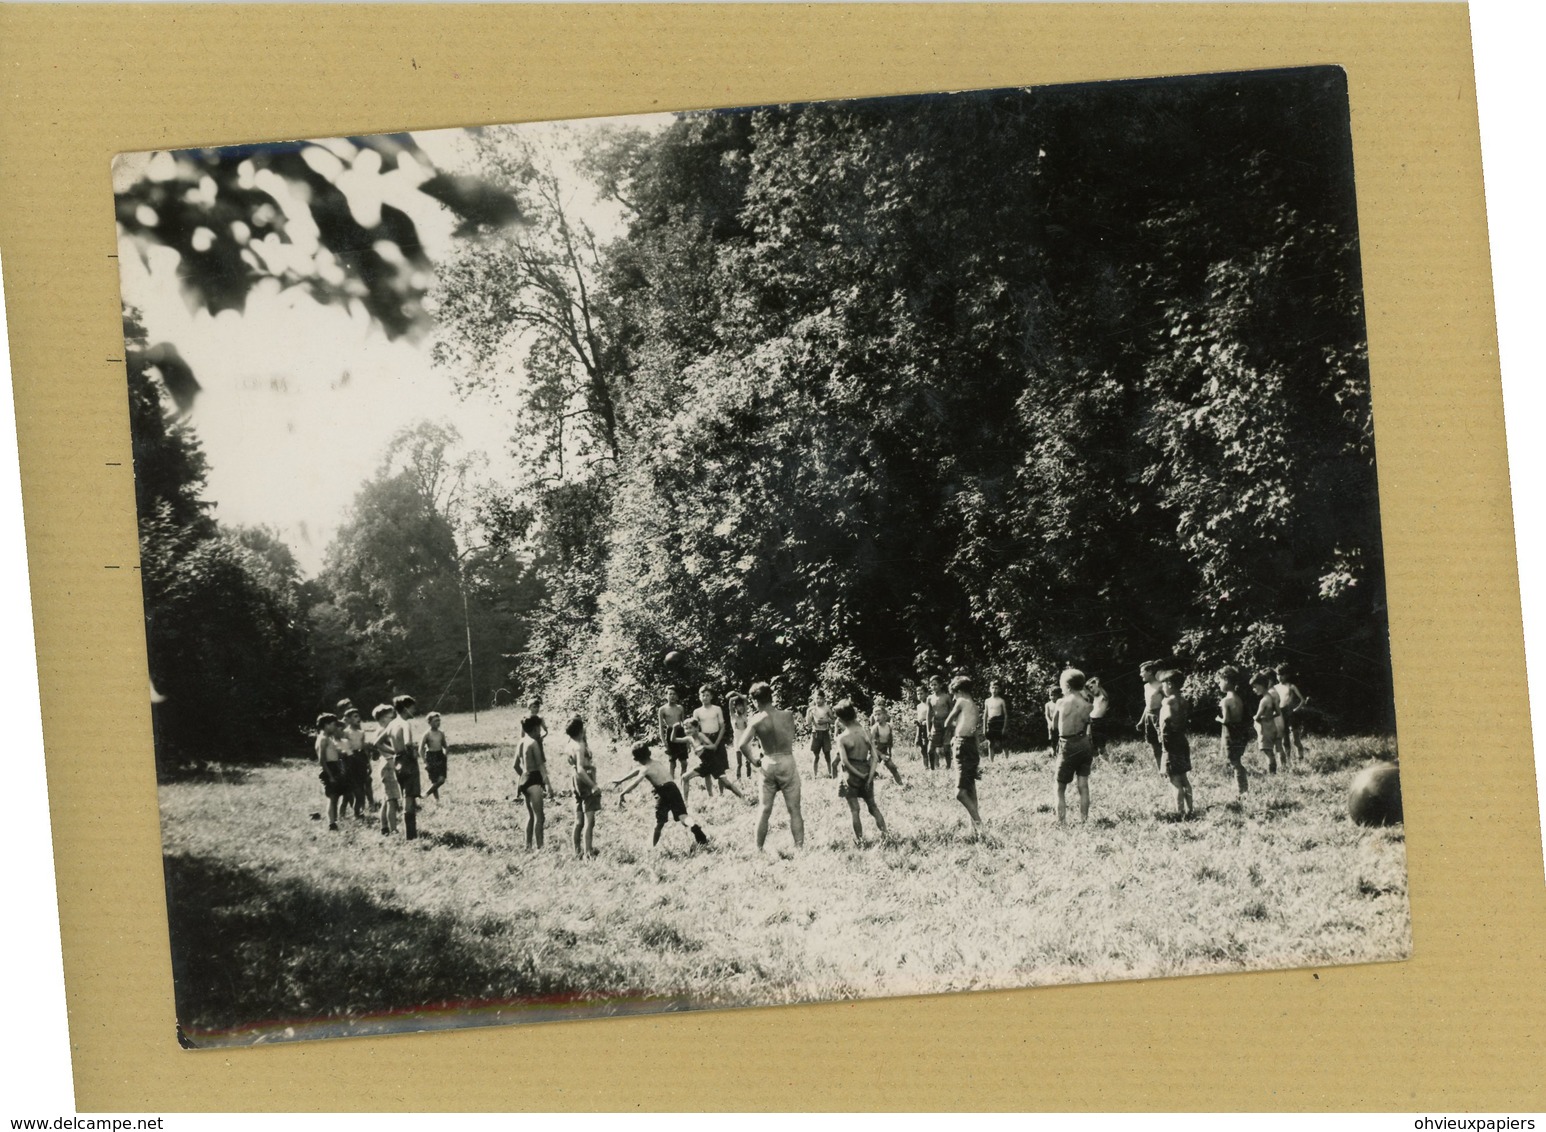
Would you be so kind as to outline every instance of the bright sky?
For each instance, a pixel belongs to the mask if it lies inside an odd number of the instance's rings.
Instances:
[[[124,299],[141,310],[149,340],[174,343],[204,388],[190,417],[211,463],[207,493],[221,522],[272,525],[287,539],[304,571],[313,574],[358,488],[380,465],[384,445],[395,432],[422,419],[446,420],[461,432],[469,452],[480,452],[479,474],[506,479],[515,471],[506,443],[518,422],[510,401],[484,391],[461,399],[449,373],[430,364],[431,337],[419,342],[391,341],[363,315],[316,303],[297,290],[278,292],[276,284],[253,290],[244,313],[228,311],[217,317],[184,301],[177,280],[178,252],[158,248],[147,269],[130,241],[123,239],[119,258]],[[362,224],[385,200],[413,217],[429,258],[439,261],[453,245],[454,217],[413,188],[429,173],[409,167],[384,177],[370,169],[338,182]],[[622,229],[615,209],[597,202],[555,146],[607,121],[663,127],[666,115],[531,125],[519,129],[553,146],[555,168],[575,187],[570,207],[605,240]],[[465,160],[467,137],[461,129],[416,133],[413,137],[442,169],[456,169]],[[155,156],[139,155],[114,170],[119,183],[152,166]],[[309,215],[286,208],[291,237],[305,245]]]

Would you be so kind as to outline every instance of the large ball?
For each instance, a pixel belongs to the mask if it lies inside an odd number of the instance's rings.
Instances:
[[[683,660],[682,654],[679,651],[673,650],[666,653],[663,659],[664,666],[669,670],[674,670],[680,667]]]
[[[1356,775],[1349,787],[1348,812],[1354,823],[1366,826],[1377,826],[1401,823],[1403,815],[1398,765],[1391,763],[1377,763],[1365,768]]]

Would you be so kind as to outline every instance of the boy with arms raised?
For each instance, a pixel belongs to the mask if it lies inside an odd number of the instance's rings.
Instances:
[[[1086,683],[1084,672],[1069,667],[1060,676],[1060,687],[1063,693],[1053,711],[1053,724],[1058,736],[1059,764],[1056,777],[1057,795],[1057,820],[1061,825],[1066,819],[1066,787],[1072,783],[1076,784],[1080,802],[1081,822],[1087,822],[1090,805],[1089,780],[1093,759],[1093,745],[1088,734],[1089,718],[1092,706],[1082,693]]]
[[[1189,774],[1191,767],[1189,740],[1187,735],[1188,711],[1186,702],[1181,696],[1181,674],[1170,669],[1159,675],[1163,696],[1158,723],[1158,728],[1164,756],[1163,770],[1175,789],[1178,817],[1189,817],[1195,814]]]
[[[622,781],[633,780],[619,792],[619,803],[621,807],[623,798],[642,782],[648,781],[656,796],[656,822],[651,845],[657,845],[667,822],[676,821],[688,827],[697,844],[706,846],[708,839],[698,824],[691,821],[684,797],[671,775],[669,768],[652,759],[649,745],[637,744],[632,749],[632,757],[640,768]]]
[[[774,706],[771,685],[759,681],[748,690],[753,709],[748,729],[737,741],[737,745],[762,772],[761,806],[756,835],[756,844],[759,851],[763,849],[775,800],[782,795],[788,812],[791,832],[796,849],[803,846],[804,828],[801,804],[801,784],[793,752],[795,733],[795,717],[792,711]],[[751,755],[751,745],[755,742],[762,752],[760,759]]]
[[[882,838],[886,833],[885,821],[875,802],[873,784],[876,761],[870,737],[860,724],[857,710],[850,700],[845,699],[836,706],[834,714],[841,728],[837,738],[838,760],[845,777],[839,788],[839,796],[845,799],[850,810],[856,845],[862,848],[864,844],[859,802],[864,802]]]
[[[977,732],[980,712],[971,696],[972,686],[969,677],[958,676],[949,685],[955,700],[944,721],[944,728],[953,730],[951,744],[958,773],[958,787],[957,798],[966,810],[971,821],[972,835],[976,837],[981,835],[981,819],[979,814],[976,784],[979,776],[979,758]]]

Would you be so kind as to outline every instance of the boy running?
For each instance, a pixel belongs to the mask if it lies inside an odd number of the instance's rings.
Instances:
[[[1008,718],[1007,703],[1002,696],[999,682],[995,680],[989,683],[989,695],[983,705],[984,737],[984,746],[990,762],[998,751],[1007,749],[1005,745]]]
[[[678,822],[688,827],[697,844],[706,845],[708,840],[698,824],[691,822],[685,800],[670,772],[669,768],[652,759],[649,745],[637,744],[632,749],[632,757],[640,768],[629,776],[633,780],[620,791],[619,802],[641,782],[648,781],[656,796],[656,822],[651,845],[658,845],[663,830],[668,821]]]
[[[1164,757],[1163,769],[1176,791],[1177,814],[1181,817],[1193,816],[1195,812],[1189,774],[1191,767],[1189,740],[1187,734],[1188,712],[1185,700],[1181,698],[1181,675],[1171,669],[1159,675],[1163,696],[1159,715],[1158,726]]]
[[[1158,729],[1158,715],[1164,695],[1157,674],[1160,666],[1157,662],[1149,661],[1140,665],[1139,673],[1144,682],[1145,708],[1138,724],[1138,731],[1149,745],[1157,767],[1162,766],[1163,752]]]
[[[573,833],[573,844],[577,858],[597,857],[593,844],[595,818],[601,807],[602,795],[597,777],[595,763],[589,747],[583,719],[577,715],[570,720],[565,729],[570,745],[568,756],[576,802],[576,818]]]
[[[1217,686],[1223,694],[1220,703],[1220,713],[1216,720],[1221,726],[1219,750],[1234,770],[1239,794],[1243,800],[1248,791],[1247,773],[1243,765],[1243,757],[1252,735],[1252,726],[1247,706],[1238,689],[1242,678],[1238,668],[1226,665],[1215,673]]]
[[[886,835],[885,821],[875,802],[873,784],[876,761],[870,737],[859,723],[858,713],[851,701],[845,699],[836,706],[834,714],[841,728],[838,738],[838,761],[846,777],[839,788],[839,796],[845,799],[850,810],[856,846],[862,848],[864,844],[859,802],[864,802],[882,838]]]
[[[827,704],[824,691],[819,687],[814,690],[812,702],[807,711],[806,722],[812,733],[810,749],[813,755],[813,778],[818,774],[821,761],[825,757],[829,777],[836,777],[831,755],[831,730],[834,718],[832,710]]]
[[[715,782],[719,783],[722,791],[727,788],[744,802],[748,800],[735,784],[726,780],[727,760],[722,760],[722,748],[713,743],[705,733],[696,714],[683,724],[688,738],[699,760],[692,770],[683,775],[680,780],[684,801],[690,796],[691,781],[696,778],[704,779],[706,793],[712,795],[712,787]]]
[[[1093,758],[1093,746],[1087,732],[1091,705],[1082,693],[1086,683],[1085,675],[1078,669],[1068,668],[1060,676],[1060,688],[1064,693],[1055,706],[1053,722],[1058,738],[1059,764],[1056,777],[1057,793],[1057,820],[1061,825],[1066,819],[1066,787],[1072,783],[1076,784],[1079,797],[1081,822],[1087,822],[1090,805],[1089,780]]]
[[[795,734],[795,717],[791,710],[774,707],[771,685],[759,681],[748,690],[753,710],[748,729],[738,740],[737,745],[762,772],[761,806],[756,835],[756,844],[759,851],[763,849],[775,800],[782,795],[788,812],[791,832],[796,849],[803,846],[804,830],[801,802],[801,782],[793,753]],[[751,745],[755,741],[763,752],[760,758],[751,758]]]
[[[958,773],[958,787],[957,798],[970,816],[973,838],[981,835],[981,819],[979,814],[976,784],[979,777],[979,759],[977,733],[980,713],[978,707],[971,697],[972,686],[969,677],[957,676],[950,685],[955,702],[944,720],[944,728],[953,728],[952,746]]]

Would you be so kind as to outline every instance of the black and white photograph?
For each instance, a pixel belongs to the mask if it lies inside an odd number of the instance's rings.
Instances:
[[[154,747],[178,1036],[186,1047],[1405,960],[1412,947],[1347,77],[1330,66],[430,130],[121,154],[112,167]]]

